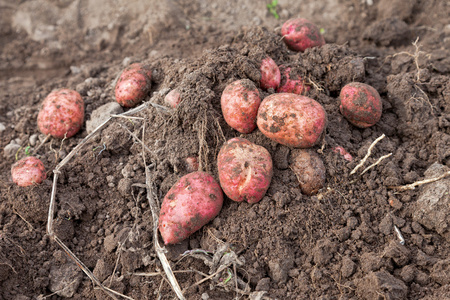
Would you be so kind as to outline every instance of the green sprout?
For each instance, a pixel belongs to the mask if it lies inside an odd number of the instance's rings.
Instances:
[[[319,33],[323,35],[326,31],[324,28],[320,28],[319,32],[321,32]]]
[[[30,150],[31,146],[28,146],[24,149],[26,156],[30,156],[31,154]]]
[[[267,4],[267,8],[268,8],[270,13],[277,19],[279,19],[279,16],[276,9],[278,2],[278,0],[274,0],[269,4]]]

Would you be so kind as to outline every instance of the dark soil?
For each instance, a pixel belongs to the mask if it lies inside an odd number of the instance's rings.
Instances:
[[[267,194],[258,204],[236,203],[227,198],[218,217],[180,244],[166,247],[168,258],[187,299],[409,299],[450,299],[450,224],[448,179],[403,191],[393,188],[442,174],[450,165],[450,7],[445,1],[329,1],[323,6],[315,1],[279,1],[278,20],[258,1],[225,3],[214,1],[207,5],[200,1],[165,1],[131,19],[117,17],[112,7],[106,10],[111,26],[86,31],[89,21],[78,22],[79,29],[70,30],[71,14],[64,15],[50,38],[40,39],[37,32],[17,24],[30,9],[27,1],[1,3],[0,94],[1,159],[0,164],[0,299],[108,299],[48,235],[46,226],[55,168],[88,134],[85,124],[76,136],[66,140],[49,139],[36,153],[46,166],[48,178],[40,185],[24,188],[16,186],[9,177],[12,163],[36,149],[44,138],[38,131],[36,121],[40,103],[52,89],[65,87],[77,90],[84,98],[87,121],[98,107],[114,101],[114,83],[121,70],[134,61],[146,63],[153,69],[152,86],[145,109],[128,118],[113,118],[100,133],[89,140],[60,171],[57,184],[54,229],[57,236],[94,274],[105,286],[134,299],[176,299],[154,249],[152,216],[147,197],[144,157],[159,201],[175,182],[190,171],[185,158],[198,156],[200,169],[218,178],[216,160],[219,149],[230,138],[240,136],[265,147],[274,160],[274,176]],[[259,84],[259,61],[268,54],[279,64],[297,68],[311,88],[307,95],[323,105],[328,115],[328,125],[323,139],[314,148],[326,167],[326,186],[313,196],[302,195],[297,178],[290,168],[292,149],[269,140],[258,130],[244,136],[228,126],[221,115],[220,96],[226,85],[237,79],[249,79]],[[380,92],[383,103],[382,119],[373,127],[362,129],[352,126],[339,112],[339,92],[344,85],[353,81],[368,83]],[[309,18],[325,29],[326,45],[299,53],[289,51],[279,35],[280,25],[289,18],[300,15]],[[51,11],[67,12],[73,5],[66,1],[41,0],[35,14],[46,20]],[[180,90],[182,101],[176,110],[162,108],[164,96],[173,88]],[[194,284],[214,272],[213,257],[231,258],[228,268],[200,284]],[[370,145],[383,134],[385,138],[377,142],[367,162],[354,174],[349,174],[366,154]],[[354,157],[350,162],[334,150],[340,145]],[[80,14],[92,5],[91,1],[79,1],[76,9]],[[448,203],[437,210],[422,197]],[[362,170],[389,153],[393,154],[363,174]],[[260,90],[262,98],[275,92]],[[148,11],[158,11],[156,18]],[[431,218],[417,211],[427,211]]]

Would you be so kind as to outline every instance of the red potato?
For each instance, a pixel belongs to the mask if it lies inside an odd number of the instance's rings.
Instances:
[[[281,74],[278,66],[275,62],[271,57],[266,57],[266,58],[262,60],[260,68],[261,72],[260,86],[261,88],[266,90],[270,88],[276,89],[279,86],[281,78]]]
[[[292,147],[301,148],[309,148],[316,144],[323,132],[327,124],[327,118],[325,110],[319,103],[312,99],[307,97],[290,93],[271,94],[263,100],[258,111],[257,122],[257,126],[264,135],[273,140],[281,144]]]
[[[340,106],[340,111],[347,120],[354,125],[361,128],[366,128],[374,125],[380,120],[382,112],[382,104],[380,96],[376,90],[371,86],[363,83],[353,82],[346,85],[341,89],[340,96],[341,103]]]
[[[304,149],[296,149],[292,151],[291,156],[292,161],[291,168],[295,174],[299,182],[300,187],[303,193],[307,195],[311,195],[315,194],[324,186],[326,177],[326,170],[322,160],[316,153],[310,150]]]
[[[36,184],[42,183],[46,178],[46,173],[44,165],[39,159],[35,157],[30,156],[22,159],[13,164],[11,168],[11,173],[14,184],[15,182],[19,186],[24,187]]]
[[[143,100],[151,89],[151,71],[149,66],[138,63],[134,63],[125,69],[120,76],[115,88],[115,96],[116,100],[121,106],[128,107],[134,107]]]
[[[273,168],[272,159],[269,152],[263,147],[255,144],[243,138],[233,138],[224,145],[219,152],[218,159],[218,171],[220,184],[225,194],[231,199],[235,201],[240,202],[245,200],[249,203],[257,203],[262,199],[270,185],[273,173]]]
[[[282,26],[281,33],[283,37],[284,41],[288,48],[294,51],[298,51],[303,52],[308,48],[321,46],[325,44],[325,40],[321,34],[319,28],[314,24],[306,19],[302,18],[295,18],[286,21]]]
[[[300,95],[307,93],[310,89],[310,87],[306,85],[304,79],[300,76],[291,70],[291,68],[284,65],[280,66],[281,77],[281,81],[279,86],[276,91],[279,93],[292,93]]]
[[[176,108],[181,101],[181,95],[177,89],[173,89],[165,96],[164,101],[166,104],[173,108]]]
[[[188,237],[217,216],[221,209],[223,204],[223,194],[219,185],[212,176],[207,173],[198,171],[186,175],[179,179],[166,195],[163,201],[160,213],[159,222],[159,229],[165,244],[175,244],[180,242]]]
[[[60,89],[51,92],[44,100],[38,115],[37,123],[40,131],[46,135],[50,135],[56,138],[69,138],[76,134],[80,129],[84,120],[84,102],[79,93],[70,89]]]
[[[253,82],[247,79],[241,79],[233,82],[226,87],[221,96],[221,107],[224,118],[228,125],[239,132],[247,134],[253,131],[256,127],[256,118],[258,109],[261,102],[259,91]]]

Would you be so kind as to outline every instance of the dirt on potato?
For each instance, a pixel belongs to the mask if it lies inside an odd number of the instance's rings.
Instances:
[[[191,171],[186,159],[197,158],[199,170],[208,172],[217,179],[217,154],[225,141],[240,136],[267,149],[274,160],[273,179],[265,196],[258,204],[238,203],[226,198],[219,216],[182,243],[165,247],[167,256],[186,299],[414,299],[446,299],[450,293],[448,176],[450,161],[450,6],[444,1],[333,1],[277,1],[276,16],[260,1],[161,1],[157,3],[118,1],[5,1],[1,4],[0,23],[0,299],[109,299],[108,295],[96,287],[45,230],[55,168],[88,134],[86,122],[74,137],[61,140],[41,136],[37,126],[38,108],[53,89],[70,88],[80,93],[85,103],[86,121],[98,115],[121,113],[104,104],[115,102],[114,88],[121,71],[134,62],[147,63],[152,71],[152,85],[143,110],[125,117],[113,117],[98,134],[90,139],[58,173],[53,229],[58,237],[106,287],[133,299],[176,299],[154,249],[152,215],[147,197],[145,167],[159,202],[176,181]],[[269,55],[278,65],[287,65],[298,70],[309,89],[306,95],[323,105],[329,121],[322,140],[310,150],[320,155],[326,170],[326,185],[314,196],[303,195],[291,169],[293,149],[270,140],[258,130],[242,135],[227,125],[221,113],[220,96],[227,85],[236,80],[249,79],[259,86],[261,59]],[[371,85],[381,94],[383,111],[381,118],[373,127],[363,129],[353,126],[339,113],[339,91],[345,84],[355,81]],[[294,17],[308,18],[320,28],[327,44],[298,53],[288,50],[279,33],[283,22]],[[44,163],[48,178],[39,185],[18,188],[11,180],[11,164],[32,153]],[[164,97],[175,88],[183,99],[175,109],[164,104]],[[442,179],[403,190],[395,187],[438,178]],[[354,158],[349,162],[335,148],[342,147]],[[273,89],[259,91],[262,99],[274,93]],[[367,161],[352,173],[371,148]]]

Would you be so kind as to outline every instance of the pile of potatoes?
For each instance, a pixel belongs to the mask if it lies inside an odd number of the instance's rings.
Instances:
[[[301,191],[307,195],[315,194],[324,186],[326,177],[325,167],[319,155],[310,148],[318,144],[325,133],[327,125],[327,113],[320,103],[306,95],[310,88],[296,70],[290,65],[278,65],[271,57],[267,56],[260,61],[260,82],[254,82],[246,78],[231,82],[223,91],[220,101],[222,112],[225,122],[239,134],[248,134],[257,129],[269,139],[291,148],[291,169],[297,177]],[[273,165],[270,153],[263,147],[241,137],[236,137],[227,141],[221,148],[217,158],[219,183],[209,174],[198,170],[197,157],[187,158],[186,162],[189,166],[190,173],[180,178],[164,197],[159,218],[159,229],[165,244],[173,244],[181,242],[218,215],[222,207],[224,199],[223,192],[231,200],[239,202],[245,201],[251,204],[257,203],[264,197],[271,183],[273,172]],[[43,102],[38,117],[38,126],[41,132],[52,137],[61,139],[73,137],[81,129],[84,119],[84,102],[78,92],[68,89],[60,89],[50,93]],[[362,128],[371,126],[378,122],[381,116],[382,109],[380,96],[375,89],[365,83],[351,82],[343,87],[340,94],[340,113],[353,125]],[[123,70],[116,84],[115,91],[116,102],[125,107],[134,107],[146,98],[151,88],[152,71],[147,65],[136,63]],[[281,33],[287,48],[293,51],[302,52],[308,48],[321,46],[326,43],[317,26],[305,19],[298,18],[286,21],[282,26]],[[13,181],[20,186],[28,186],[41,183],[46,177],[45,168],[41,161],[34,157],[27,157],[12,166],[11,172]],[[164,99],[166,105],[175,109],[182,100],[180,92],[174,88]],[[351,160],[351,155],[344,150],[337,147],[334,151],[341,153],[346,160]],[[261,90],[269,91],[270,95],[261,100]]]

